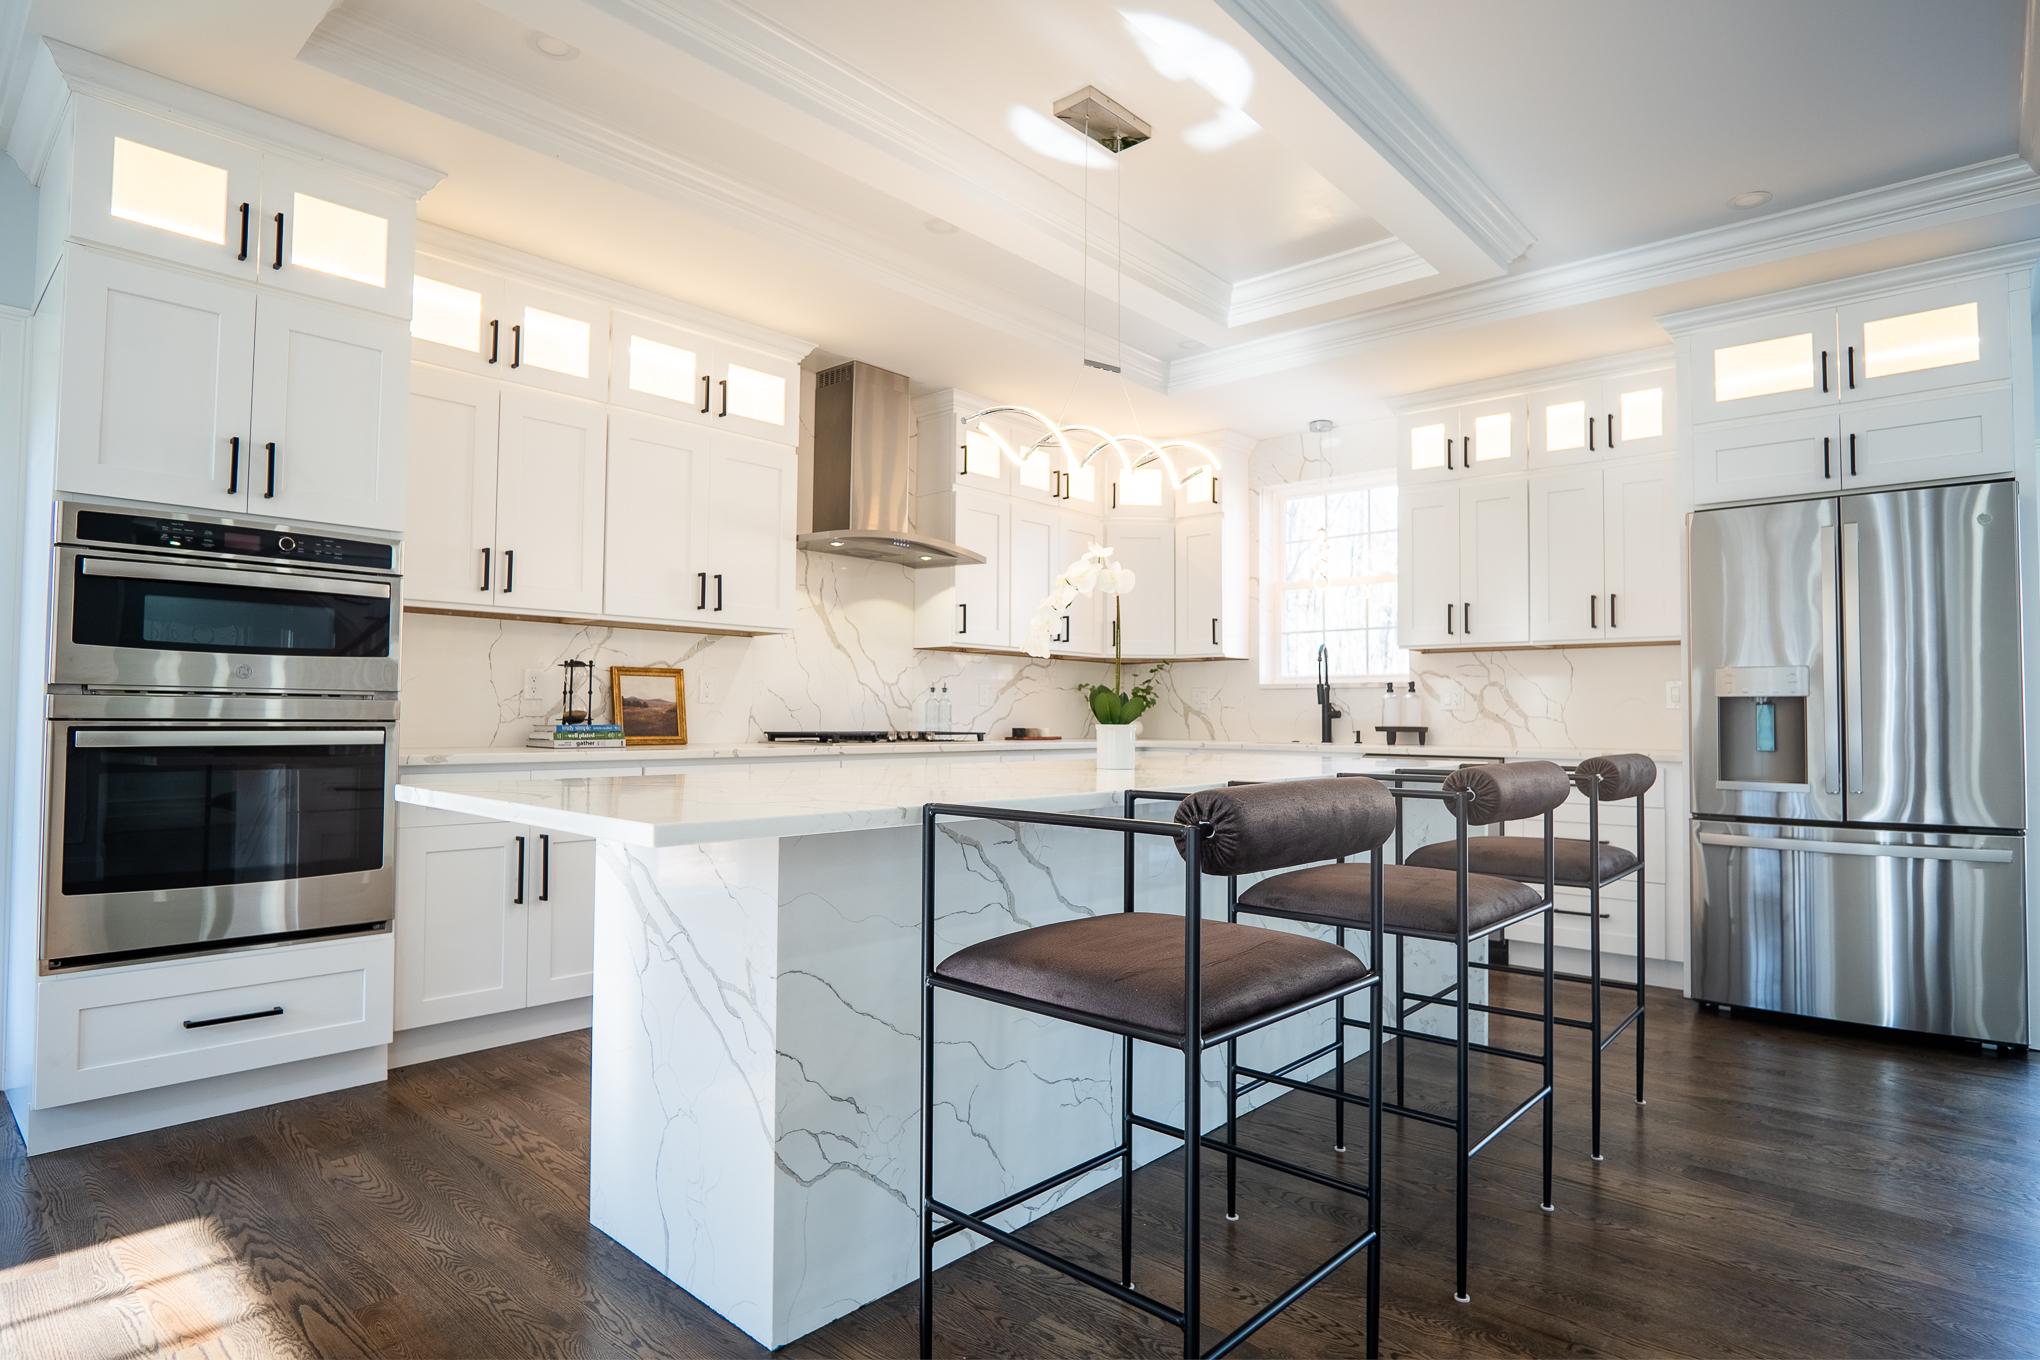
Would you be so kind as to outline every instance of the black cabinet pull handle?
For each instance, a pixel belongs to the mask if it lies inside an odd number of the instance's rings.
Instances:
[[[275,243],[275,254],[272,264],[272,269],[280,271],[283,266],[285,226],[285,215],[281,212],[277,212],[274,219],[276,236]]]
[[[1617,628],[1617,594],[1611,591],[1610,598],[1610,625],[1611,630]]]
[[[489,320],[490,334],[490,349],[487,362],[492,365],[496,364],[499,360],[500,338],[500,319],[493,318]]]
[[[188,1030],[203,1028],[264,1018],[272,1018],[284,1014],[284,1009],[280,1004],[263,1010],[216,1017],[184,1021],[182,1026]]]
[[[511,328],[513,343],[513,354],[510,367],[514,369],[521,367],[521,323],[513,323]]]
[[[697,609],[706,612],[707,606],[708,573],[704,572],[697,573],[699,590]]]
[[[1596,423],[1590,417],[1588,421],[1589,447],[1590,452],[1596,451],[1595,432]]]
[[[728,416],[728,379],[722,379],[717,382],[719,391],[720,403],[717,413],[718,419]]]
[[[1606,416],[1606,443],[1611,450],[1617,446],[1617,440],[1614,422],[1614,412],[1610,411]]]
[[[1213,617],[1211,621],[1211,642],[1213,646],[1219,645],[1219,618]]]
[[[1112,641],[1115,649],[1119,646],[1120,638],[1120,624],[1118,620],[1114,620],[1112,624]]]
[[[523,835],[517,835],[515,839],[517,849],[516,872],[516,886],[512,904],[520,905],[525,903],[526,860],[527,838]]]
[[[1470,602],[1462,602],[1461,609],[1461,619],[1462,629],[1466,636],[1471,636],[1471,607]]]
[[[1071,629],[1071,616],[1063,614],[1061,633],[1054,641],[1066,644],[1070,641]]]
[[[714,575],[716,599],[715,612],[721,612],[724,608],[724,574],[718,573]]]
[[[240,447],[241,441],[239,435],[230,437],[230,475],[229,484],[226,490],[229,496],[238,494],[239,463]]]
[[[251,217],[251,203],[244,202],[239,205],[240,229],[238,260],[244,261],[248,259]]]
[[[967,635],[968,629],[968,607],[967,602],[960,602],[958,607],[960,612],[959,619],[959,635]]]
[[[1455,636],[1454,622],[1454,605],[1448,602],[1447,611],[1447,628],[1448,636]]]
[[[1854,359],[1854,345],[1846,346],[1847,368],[1847,385],[1852,391],[1856,386]]]
[[[1831,438],[1824,436],[1822,441],[1823,447],[1823,480],[1831,479]]]
[[[1829,351],[1823,349],[1820,356],[1821,364],[1821,390],[1824,394],[1830,391],[1829,370]]]
[[[492,549],[484,546],[481,550],[482,575],[479,590],[485,594],[490,590],[492,569]]]
[[[701,379],[703,387],[702,403],[700,409],[700,414],[708,414],[711,407],[711,379],[709,375],[704,374]]]
[[[1598,604],[1598,594],[1590,594],[1590,628],[1598,628],[1597,608]]]
[[[514,550],[506,550],[503,555],[505,568],[505,579],[502,593],[506,595],[514,591]]]
[[[265,444],[267,460],[266,483],[264,499],[273,499],[275,494],[275,484],[277,460],[277,444],[272,441]]]
[[[1850,477],[1853,478],[1857,476],[1857,435],[1854,431],[1849,436],[1848,458],[1849,462],[1848,469]]]
[[[1445,450],[1447,454],[1447,466],[1448,470],[1453,470],[1454,466],[1453,455],[1453,448],[1454,440],[1449,436],[1445,443]]]
[[[540,867],[540,884],[538,894],[538,901],[549,901],[550,841],[550,834],[541,834],[539,838],[541,850]]]

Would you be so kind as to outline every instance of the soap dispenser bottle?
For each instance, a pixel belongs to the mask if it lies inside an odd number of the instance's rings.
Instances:
[[[1407,690],[1400,707],[1401,716],[1398,721],[1404,726],[1415,727],[1424,726],[1422,702],[1417,693],[1415,680],[1409,680],[1407,684]]]
[[[1399,716],[1401,704],[1394,682],[1386,682],[1379,723],[1383,727],[1394,727],[1402,721]]]

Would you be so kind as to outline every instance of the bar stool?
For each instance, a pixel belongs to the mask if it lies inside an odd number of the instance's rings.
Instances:
[[[1266,878],[1236,896],[1235,914],[1269,916],[1341,928],[1355,924],[1356,904],[1379,895],[1384,931],[1397,937],[1397,982],[1394,1024],[1381,1027],[1397,1043],[1397,1099],[1380,1103],[1387,1112],[1456,1131],[1456,1301],[1468,1302],[1469,1213],[1468,1186],[1471,1160],[1533,1107],[1543,1106],[1541,1209],[1552,1211],[1553,1070],[1552,937],[1554,813],[1571,791],[1564,771],[1546,761],[1468,766],[1441,776],[1439,789],[1394,789],[1398,824],[1403,800],[1440,800],[1453,811],[1457,828],[1452,866],[1445,868],[1342,863],[1322,864]],[[1472,1002],[1469,985],[1470,947],[1512,926],[1543,918],[1546,938],[1545,998],[1541,1014]],[[1514,880],[1472,871],[1468,828],[1542,815],[1545,824],[1543,894]],[[1542,1085],[1474,1143],[1469,1108],[1469,1055],[1476,1052],[1539,1066]],[[1405,1105],[1402,1088],[1403,1048],[1411,1040],[1452,1045],[1456,1050],[1456,1108],[1450,1117]],[[1457,981],[1405,1008],[1404,942],[1408,937],[1454,944]],[[1543,1021],[1542,1052],[1535,1053],[1471,1040],[1469,1020],[1474,1011]],[[1406,1021],[1430,1006],[1449,1004],[1457,1009],[1457,1033],[1452,1039],[1409,1029]],[[1240,1068],[1228,1073],[1229,1091],[1242,1075],[1255,1082],[1283,1079],[1283,1073]]]
[[[1655,783],[1658,767],[1649,757],[1634,753],[1593,757],[1566,770],[1588,801],[1589,837],[1555,839],[1556,884],[1589,890],[1589,973],[1553,973],[1556,980],[1590,987],[1589,1017],[1559,1016],[1556,1024],[1589,1032],[1591,1042],[1591,1159],[1602,1161],[1603,1054],[1632,1024],[1635,1029],[1635,1102],[1644,1106],[1646,995],[1642,963],[1646,938],[1644,865],[1646,848],[1644,795]],[[1604,980],[1602,966],[1602,888],[1633,876],[1636,881],[1637,976],[1630,982]],[[1510,836],[1499,826],[1500,834],[1475,838],[1466,848],[1472,871],[1526,882],[1536,879],[1537,843],[1531,838]],[[1601,841],[1602,805],[1635,799],[1636,852]],[[1634,1007],[1604,1034],[1603,986],[1634,992]],[[1412,851],[1405,864],[1447,868],[1458,851],[1454,842],[1437,842]],[[1535,976],[1536,969],[1490,961],[1482,965],[1491,971]],[[1577,911],[1555,906],[1559,915],[1579,915]]]
[[[1378,1354],[1380,1274],[1378,1107],[1370,1107],[1369,1179],[1364,1185],[1326,1175],[1240,1144],[1230,1124],[1224,1137],[1201,1133],[1201,1053],[1294,1015],[1368,991],[1378,1077],[1382,1003],[1377,972],[1332,942],[1273,929],[1201,919],[1202,875],[1260,872],[1342,855],[1370,855],[1378,871],[1395,821],[1392,799],[1379,783],[1323,779],[1202,791],[1181,800],[1173,822],[930,803],[923,810],[922,1148],[920,1292],[920,1354],[931,1354],[933,1249],[957,1232],[973,1232],[1182,1329],[1184,1355],[1225,1355],[1361,1250],[1369,1251],[1366,1314],[1367,1354]],[[971,1213],[936,1198],[933,1142],[936,992],[951,992],[1121,1035],[1123,1087],[1119,1144]],[[938,962],[934,955],[936,822],[954,818],[1092,829],[1126,837],[1122,911],[1020,930],[959,949]],[[1208,1148],[1367,1200],[1366,1228],[1207,1351],[1202,1347],[1199,1148]],[[1179,1309],[1131,1286],[1133,1131],[1137,1127],[1184,1141],[1183,1304]],[[1121,1234],[1118,1280],[999,1228],[989,1219],[1115,1159],[1120,1162]],[[1132,1108],[1132,1045],[1136,1040],[1176,1049],[1184,1056],[1182,1127],[1140,1115]],[[1186,865],[1182,916],[1135,910],[1133,845],[1136,835],[1173,839]],[[1378,946],[1382,914],[1377,893],[1367,922]]]

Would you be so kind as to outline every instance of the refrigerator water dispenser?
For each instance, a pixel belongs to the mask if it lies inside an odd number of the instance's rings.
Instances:
[[[1722,667],[1714,675],[1718,720],[1716,724],[1718,783],[1724,787],[1789,791],[1807,787],[1806,701],[1809,670],[1801,665],[1776,667]]]

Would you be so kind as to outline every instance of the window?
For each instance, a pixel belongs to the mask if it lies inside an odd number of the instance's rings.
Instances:
[[[1264,650],[1263,682],[1276,684],[1315,681],[1319,646],[1326,647],[1333,680],[1348,681],[1405,676],[1409,662],[1396,637],[1397,579],[1397,489],[1393,482],[1377,478],[1307,483],[1273,493],[1263,577],[1269,584],[1264,609],[1269,644]]]

